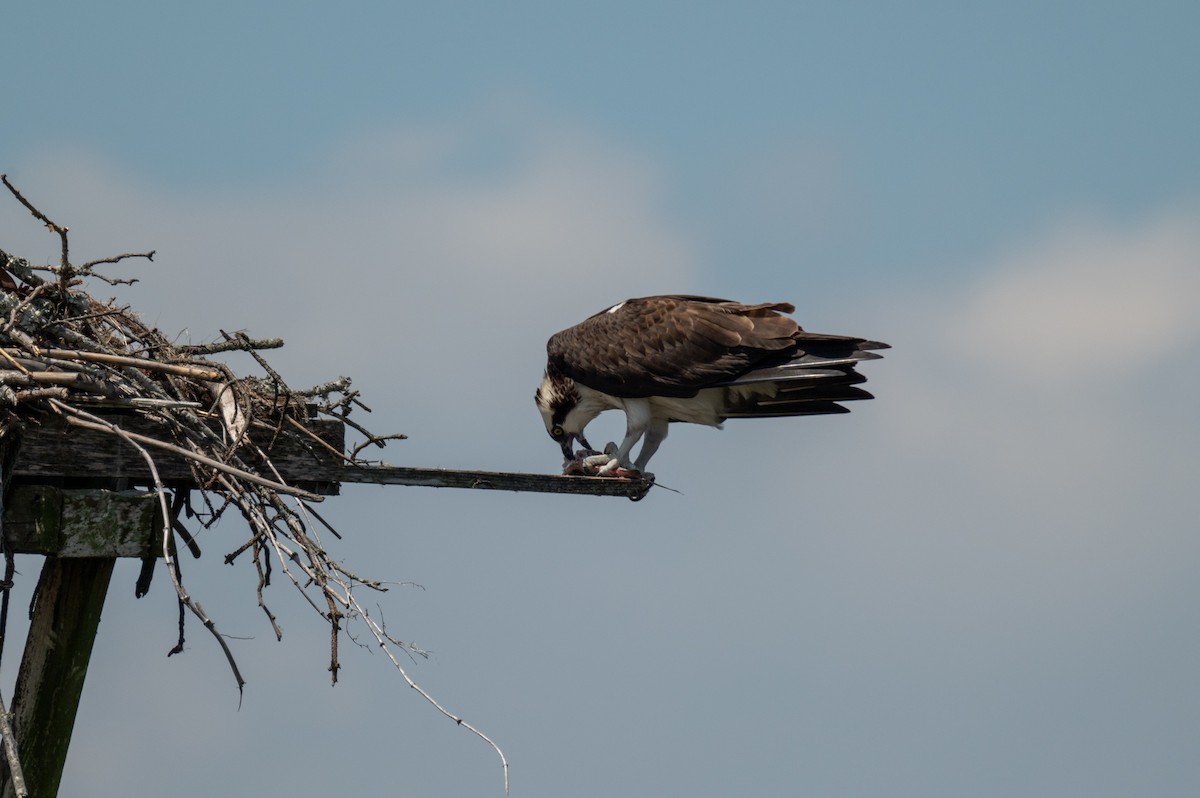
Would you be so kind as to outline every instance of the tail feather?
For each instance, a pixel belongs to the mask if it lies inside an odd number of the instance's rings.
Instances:
[[[721,420],[740,418],[772,418],[811,415],[848,413],[850,409],[831,401],[799,401],[790,403],[783,403],[774,406],[760,405],[741,407],[731,407],[721,416]]]
[[[756,369],[741,376],[729,383],[731,385],[748,385],[767,382],[788,382],[796,380],[811,380],[837,377],[850,373],[858,375],[853,369],[859,361],[882,357],[871,353],[863,353],[865,357],[852,359],[832,360],[814,358],[810,359],[794,360],[781,365]]]
[[[872,350],[889,348],[888,344],[856,338],[798,332],[795,337],[801,349],[785,362],[766,365],[746,373],[729,383],[726,395],[726,405],[721,414],[723,418],[776,417],[850,412],[840,402],[871,399],[873,394],[856,386],[866,381],[866,377],[854,369],[859,362],[881,358]]]

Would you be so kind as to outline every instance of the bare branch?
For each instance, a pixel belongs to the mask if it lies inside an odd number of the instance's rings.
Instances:
[[[67,235],[69,229],[55,223],[33,205],[22,194],[8,179],[6,174],[2,174],[0,179],[13,195],[36,219],[44,224],[50,231],[59,235],[61,242],[61,259],[60,266],[65,270],[70,268],[68,253],[68,242]]]
[[[216,368],[202,366],[167,363],[141,358],[98,352],[49,348],[30,353],[38,356],[92,363],[98,363],[117,366],[128,366],[144,370],[159,372],[202,380],[215,381],[223,379],[224,374]],[[10,354],[18,354],[18,351],[6,350]]]
[[[0,695],[0,735],[2,735],[4,752],[9,771],[9,779],[16,798],[28,798],[29,793],[24,780],[24,776],[19,756],[16,738],[11,725],[11,715]]]
[[[177,347],[178,351],[191,355],[207,355],[230,351],[245,351],[280,348],[284,346],[283,339],[276,338],[256,340],[242,337],[242,339],[236,339],[200,345],[184,345]]]
[[[156,251],[152,250],[151,251],[140,253],[125,253],[118,255],[100,259],[89,261],[77,267],[80,273],[85,273],[100,277],[98,274],[93,274],[92,270],[97,266],[107,264],[114,264],[126,259],[133,258],[143,258],[152,262]]]

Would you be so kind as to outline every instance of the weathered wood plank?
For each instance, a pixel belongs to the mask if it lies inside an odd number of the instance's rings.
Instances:
[[[13,475],[26,481],[109,479],[124,478],[135,484],[151,484],[151,475],[142,456],[119,437],[101,432],[47,422],[42,424],[28,423]],[[330,448],[295,434],[278,435],[270,428],[253,428],[250,438],[266,452],[284,481],[291,485],[329,495],[337,494],[336,485],[342,469],[342,459],[334,453],[344,451],[344,424],[331,418],[308,421],[309,426]],[[152,453],[161,479],[168,484],[195,485],[190,460],[157,449]],[[102,417],[127,431],[158,438],[166,434],[162,426],[138,414],[105,413]],[[264,468],[260,475],[271,479],[275,476]]]
[[[18,485],[11,488],[4,507],[3,522],[3,538],[15,553],[55,555],[62,558],[112,557],[161,557],[161,513],[158,498],[148,491],[67,490],[41,485]]]
[[[341,475],[341,482],[515,491],[626,497],[637,501],[646,495],[652,483],[643,479],[634,480],[610,478],[505,472],[417,468],[383,465],[373,465],[345,469]]]

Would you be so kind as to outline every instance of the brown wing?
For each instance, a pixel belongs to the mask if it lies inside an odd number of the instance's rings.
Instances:
[[[551,337],[548,345],[549,367],[593,389],[624,397],[663,396],[690,397],[705,387],[730,382],[754,368],[786,362],[796,350],[795,338],[801,329],[793,320],[781,314],[795,310],[787,303],[742,304],[726,300],[683,295],[668,295],[627,300]]]

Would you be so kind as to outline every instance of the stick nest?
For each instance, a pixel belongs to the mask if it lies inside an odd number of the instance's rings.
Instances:
[[[58,265],[36,265],[0,250],[0,430],[51,420],[112,434],[139,451],[149,467],[162,510],[164,560],[180,604],[179,638],[169,654],[183,651],[185,616],[190,611],[215,638],[224,652],[240,692],[245,683],[225,638],[184,586],[176,553],[178,541],[200,556],[188,525],[208,528],[234,507],[249,527],[250,537],[224,557],[226,563],[249,558],[256,573],[258,602],[278,639],[282,632],[262,593],[279,570],[330,626],[330,678],[336,683],[339,669],[338,644],[343,633],[365,646],[346,626],[356,622],[366,628],[373,647],[382,649],[408,684],[444,714],[482,738],[501,755],[507,788],[507,761],[490,739],[445,709],[409,677],[396,656],[399,651],[425,656],[420,648],[396,639],[361,605],[356,590],[386,591],[384,583],[356,575],[328,554],[319,536],[319,527],[338,535],[310,506],[323,498],[284,482],[257,441],[265,429],[272,436],[293,436],[306,446],[329,446],[310,429],[315,419],[334,419],[359,432],[365,440],[348,453],[330,452],[351,467],[362,463],[360,452],[404,435],[376,436],[349,418],[354,409],[368,411],[346,377],[305,390],[291,389],[261,354],[283,344],[278,339],[253,340],[241,333],[222,333],[223,339],[210,345],[178,345],[112,300],[101,301],[84,290],[89,281],[114,285],[136,281],[109,277],[98,270],[132,258],[153,260],[154,252],[130,253],[77,265],[70,264],[66,228],[48,219],[3,178],[8,191],[62,242]],[[189,485],[164,485],[154,464],[163,451],[189,459],[194,479]],[[263,376],[239,377],[211,356],[228,351],[248,352],[263,370]],[[121,428],[120,413],[137,415],[153,422],[157,435],[136,434]],[[149,586],[146,567],[137,587],[139,597]]]

